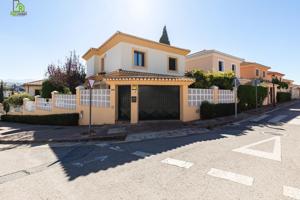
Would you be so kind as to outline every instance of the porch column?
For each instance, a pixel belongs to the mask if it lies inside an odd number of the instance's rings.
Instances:
[[[189,115],[188,110],[188,85],[181,85],[180,88],[180,120],[184,122],[187,121],[188,121],[188,113]]]
[[[131,85],[131,123],[134,124],[138,123],[138,85]]]

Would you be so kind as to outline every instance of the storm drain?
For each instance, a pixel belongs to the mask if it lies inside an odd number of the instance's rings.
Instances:
[[[20,171],[13,173],[5,175],[0,177],[0,184],[2,184],[6,182],[12,181],[17,179],[22,178],[30,174],[27,171],[23,170],[21,171]]]
[[[29,175],[41,172],[47,169],[52,163],[53,162],[44,164],[34,167],[28,169],[15,172],[10,174],[5,174],[7,175],[0,176],[0,184],[2,184],[6,182],[12,181],[17,179],[22,178]]]

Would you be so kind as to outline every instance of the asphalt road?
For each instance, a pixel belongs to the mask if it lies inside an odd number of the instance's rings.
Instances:
[[[269,200],[300,199],[300,102],[291,106],[236,124],[216,129],[204,134],[175,138],[152,140],[141,142],[110,145],[104,143],[94,144],[24,146],[0,145],[0,199],[6,200],[17,199],[27,200],[44,199],[102,199],[126,199],[130,200],[141,199],[145,200],[164,199],[195,199],[216,200],[245,199],[249,200],[264,199]]]

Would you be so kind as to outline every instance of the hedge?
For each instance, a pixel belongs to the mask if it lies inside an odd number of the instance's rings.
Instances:
[[[235,104],[233,103],[229,103],[215,104],[207,102],[202,102],[200,109],[201,119],[208,119],[225,116],[232,115],[234,115],[235,111]]]
[[[43,115],[2,115],[1,118],[2,121],[12,122],[21,123],[33,124],[44,125],[58,125],[67,126],[78,125],[79,118],[79,114],[77,113],[74,113],[70,114],[63,114]]]
[[[243,111],[256,108],[256,97],[255,86],[247,85],[240,85],[238,89],[239,108],[242,112]],[[261,107],[265,98],[266,98],[268,94],[268,90],[266,87],[258,86],[257,87],[258,103],[258,107]]]
[[[284,102],[291,101],[291,93],[287,92],[277,92],[277,102],[279,103]]]

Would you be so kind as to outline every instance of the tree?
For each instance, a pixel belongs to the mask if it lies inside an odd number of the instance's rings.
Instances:
[[[7,99],[3,101],[3,108],[6,114],[9,112],[10,108],[10,106]]]
[[[170,43],[167,31],[166,26],[164,26],[161,38],[160,38],[159,42],[165,44],[170,45]]]
[[[80,63],[79,58],[76,54],[75,50],[74,52],[71,52],[69,57],[67,57],[65,63],[61,66],[52,64],[48,66],[46,75],[48,75],[48,79],[54,87],[59,89],[64,88],[69,88],[74,95],[76,91],[76,87],[84,83],[86,75],[85,72],[84,66]]]
[[[69,88],[66,87],[62,85],[58,85],[53,83],[53,82],[48,79],[49,80],[45,80],[42,84],[41,97],[44,98],[50,98],[52,97],[51,94],[53,91],[56,91],[60,93],[69,94],[71,93],[69,89]]]
[[[3,103],[4,99],[4,95],[3,90],[4,90],[3,85],[3,81],[1,81],[0,86],[0,103]]]
[[[280,80],[276,77],[277,78],[273,78],[272,81],[273,84],[277,84],[279,86],[276,88],[281,89],[288,89],[289,85],[287,83]]]

